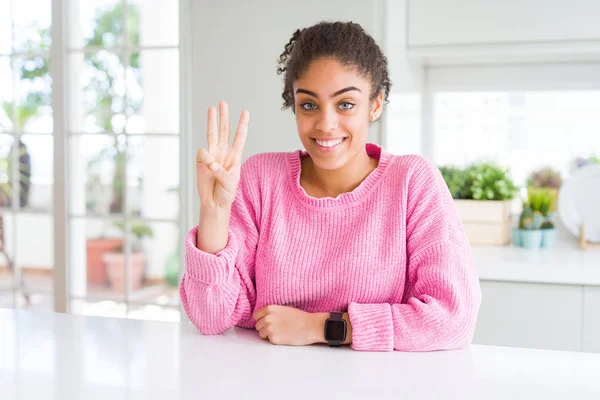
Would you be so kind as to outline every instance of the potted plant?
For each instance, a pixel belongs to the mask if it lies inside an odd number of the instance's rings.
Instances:
[[[109,237],[104,236],[91,237],[86,240],[87,276],[87,280],[88,284],[104,286],[109,285],[109,280],[104,259],[105,254],[122,249],[124,241],[122,237]],[[110,209],[102,209],[100,206],[105,193],[105,186],[101,179],[100,171],[103,167],[105,162],[110,162],[112,158],[112,154],[108,148],[103,148],[97,156],[88,162],[88,179],[86,185],[86,211],[94,213],[106,213]],[[116,197],[121,198],[121,193],[117,192],[115,196],[115,185],[113,179],[113,199]]]
[[[131,263],[131,290],[136,290],[141,287],[144,275],[144,268],[146,259],[143,251],[142,240],[146,237],[153,237],[153,230],[147,225],[140,222],[133,222],[131,227],[132,241],[132,249],[130,257]],[[113,290],[122,292],[125,287],[125,258],[123,246],[120,246],[103,255],[103,260],[105,264],[109,283]],[[124,223],[122,221],[113,224],[124,232]]]
[[[562,183],[562,178],[560,172],[550,167],[544,167],[531,173],[527,180],[528,193],[530,193],[541,190],[551,195],[550,211],[556,211],[556,208],[559,189]]]
[[[550,247],[554,247],[556,240],[556,230],[549,218],[549,213],[553,198],[553,193],[549,190],[539,190],[528,193],[528,202],[524,203],[522,212],[519,221],[519,227],[513,231],[513,241],[515,245],[529,248]]]
[[[466,183],[467,183],[467,174],[465,170],[452,166],[441,166],[439,168],[442,175],[449,189],[453,199],[466,199],[469,195]]]
[[[122,237],[98,237],[94,238],[86,239],[86,259],[87,283],[89,284],[101,286],[107,286],[109,283],[107,272],[104,259],[105,254],[121,249],[122,249],[124,241]]]
[[[509,171],[494,163],[486,162],[473,164],[462,170],[455,167],[439,167],[442,175],[447,184],[455,203],[456,208],[465,228],[467,236],[472,244],[499,245],[507,245],[510,241],[510,202],[515,196],[518,190],[511,179]]]
[[[556,200],[554,193],[550,190],[545,192],[541,192],[539,210],[544,219],[540,227],[542,231],[542,237],[541,246],[545,248],[551,248],[555,246],[557,239],[557,233],[556,229],[554,225],[551,221],[549,216],[552,205]]]
[[[524,203],[522,211],[519,220],[519,226],[518,233],[514,240],[516,245],[531,249],[541,247],[542,237],[541,225],[542,221],[541,216],[538,212],[534,211],[530,203]]]

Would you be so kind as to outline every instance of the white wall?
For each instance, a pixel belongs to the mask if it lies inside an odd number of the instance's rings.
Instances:
[[[439,0],[410,0],[409,5],[409,13],[410,23],[408,28],[410,46],[438,46],[468,44],[485,44],[532,43],[600,40],[600,3],[596,0],[458,0],[451,1]]]
[[[422,112],[423,67],[407,58],[407,25],[408,21],[407,8],[408,0],[387,0],[385,7],[385,17],[384,50],[388,59],[388,63],[392,87],[387,111],[384,115],[384,128],[382,136],[382,142],[387,150],[395,154],[422,154]]]
[[[285,45],[295,30],[325,20],[351,20],[361,24],[381,45],[384,29],[383,9],[386,2],[379,0],[280,1],[272,0],[242,1],[238,0],[210,1],[193,1],[193,92],[193,137],[189,160],[194,160],[197,148],[206,146],[206,111],[209,106],[216,106],[219,100],[223,99],[229,102],[232,130],[236,127],[242,109],[247,108],[251,114],[249,135],[244,154],[245,158],[256,153],[272,151],[291,151],[301,148],[301,143],[298,139],[293,112],[281,110],[282,77],[276,74],[277,60]],[[369,139],[380,144],[380,125],[376,124]],[[198,198],[194,196],[193,210],[198,210]],[[189,224],[197,224],[197,213]]]

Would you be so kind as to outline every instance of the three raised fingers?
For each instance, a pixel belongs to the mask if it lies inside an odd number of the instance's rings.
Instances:
[[[224,100],[219,103],[219,131],[217,134],[217,116],[215,107],[209,107],[208,111],[207,126],[207,131],[208,153],[205,155],[212,154],[213,149],[222,144],[229,145],[230,134],[229,115],[228,105]],[[248,111],[244,110],[241,115],[232,147],[232,155],[234,160],[237,164],[241,163],[242,153],[246,142],[250,117]]]

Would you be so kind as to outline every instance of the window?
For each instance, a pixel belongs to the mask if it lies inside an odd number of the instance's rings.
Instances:
[[[53,187],[53,135],[52,80],[49,69],[49,60],[51,48],[51,0],[46,0],[0,1],[0,307],[23,307],[43,309],[52,309],[53,303],[52,286],[54,247],[52,231]]]
[[[142,318],[179,320],[178,282],[181,245],[179,198],[180,153],[179,100],[179,2],[167,0],[53,0],[66,9],[64,50],[52,47],[52,38],[63,33],[51,32],[52,0],[1,0],[0,6],[0,198],[0,306],[53,309],[53,288],[58,287],[75,313]],[[53,224],[68,224],[68,286],[53,284],[53,271],[64,271],[65,265],[55,265]],[[49,60],[58,54],[65,62],[57,68],[66,75],[65,90],[67,109],[56,108],[61,115],[55,115],[52,106],[52,73]],[[66,176],[53,176],[55,138],[67,139],[67,152],[61,155],[67,166]],[[54,181],[65,182],[69,200],[52,198]],[[54,220],[53,207],[68,205],[67,221]],[[54,132],[54,118],[66,121],[66,132]]]
[[[70,200],[69,204],[70,252],[70,299],[73,313],[178,320],[178,256],[180,247],[179,212],[179,94],[178,1],[107,0],[103,1],[69,1],[67,73],[70,78],[67,99],[67,115]]]

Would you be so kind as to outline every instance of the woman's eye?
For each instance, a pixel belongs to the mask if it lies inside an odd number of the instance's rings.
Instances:
[[[341,102],[338,107],[343,110],[349,110],[353,108],[354,106],[354,104],[349,102]]]
[[[316,109],[316,105],[312,103],[304,103],[300,105],[302,109],[306,110],[307,111],[311,111]]]

